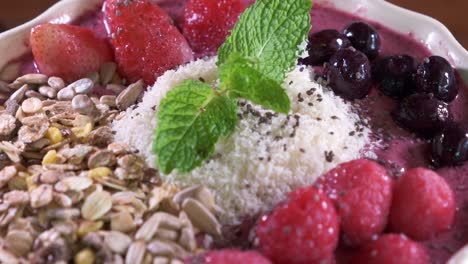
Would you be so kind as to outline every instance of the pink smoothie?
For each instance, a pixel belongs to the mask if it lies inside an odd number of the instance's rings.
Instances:
[[[430,167],[427,142],[419,139],[407,132],[397,127],[389,114],[396,106],[396,102],[382,94],[374,88],[372,94],[367,98],[358,102],[362,116],[368,119],[373,132],[374,139],[382,142],[380,147],[375,150],[379,161],[387,167],[396,177],[405,170],[419,166]],[[445,263],[450,256],[468,242],[468,177],[464,176],[468,174],[468,164],[459,167],[439,169],[438,171],[451,185],[456,195],[458,209],[455,223],[452,229],[439,235],[431,240],[424,242],[430,253],[434,263]],[[411,34],[403,35],[377,23],[369,22],[375,26],[381,36],[382,44],[381,55],[389,55],[406,54],[411,55],[420,61],[424,58],[431,55],[430,51],[420,43],[414,40]],[[354,21],[361,21],[366,19],[315,4],[312,13],[313,32],[325,29],[334,29],[341,30],[348,24]],[[460,81],[460,93],[457,99],[452,104],[452,109],[457,121],[468,121],[468,93],[468,87]],[[100,12],[84,15],[77,24],[90,28],[103,38],[108,38],[105,25]],[[160,0],[161,5],[173,18],[177,26],[182,22],[183,7],[186,0]],[[240,227],[226,227],[232,238],[240,243],[229,241],[229,245],[238,244],[246,245],[247,235],[254,221],[248,221],[251,223]],[[35,71],[31,59],[24,59],[23,73]],[[344,259],[338,263],[347,263]]]

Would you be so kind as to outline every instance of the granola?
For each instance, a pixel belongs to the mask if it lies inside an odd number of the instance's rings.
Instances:
[[[202,245],[197,244],[196,237],[202,235],[211,239],[221,235],[220,225],[216,217],[216,206],[211,192],[203,186],[194,186],[183,190],[176,186],[162,182],[157,171],[148,167],[143,159],[130,147],[113,142],[113,132],[109,124],[140,98],[144,88],[142,80],[125,87],[116,71],[114,63],[105,63],[99,73],[94,73],[85,78],[69,84],[59,77],[50,77],[40,74],[29,74],[18,78],[11,83],[0,82],[0,96],[6,100],[0,115],[0,205],[0,230],[4,235],[0,242],[0,262],[5,263],[138,263],[182,263],[181,260],[202,250]],[[93,94],[93,88],[103,85],[110,94],[98,97]]]

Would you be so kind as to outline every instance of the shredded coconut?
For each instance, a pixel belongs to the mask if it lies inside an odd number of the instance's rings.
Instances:
[[[173,172],[163,178],[184,186],[198,184],[203,184],[215,191],[216,201],[221,208],[220,217],[224,224],[237,224],[245,217],[252,216],[264,211],[270,210],[273,206],[285,198],[288,192],[298,187],[311,184],[322,174],[340,163],[361,157],[366,146],[370,145],[370,131],[349,104],[345,102],[319,83],[313,80],[311,69],[301,66],[289,73],[284,85],[291,100],[292,109],[289,115],[277,114],[245,101],[239,101],[239,121],[235,132],[229,138],[217,143],[216,154],[200,167],[187,174]],[[176,70],[169,71],[159,78],[154,86],[146,92],[141,103],[135,108],[127,110],[125,117],[114,123],[116,141],[129,144],[139,150],[150,166],[156,167],[156,157],[152,152],[152,145],[156,123],[156,115],[160,101],[168,91],[186,79],[200,79],[215,86],[217,79],[216,57],[193,62]]]

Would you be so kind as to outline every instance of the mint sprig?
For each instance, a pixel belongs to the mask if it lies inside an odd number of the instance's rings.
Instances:
[[[290,109],[290,100],[286,92],[279,83],[258,72],[255,68],[255,64],[250,60],[244,58],[240,55],[234,52],[230,57],[219,69],[219,77],[222,82],[221,83],[220,90],[228,90],[230,95],[244,98],[254,103],[277,112],[287,114]]]
[[[215,88],[201,81],[187,80],[171,90],[161,102],[160,109],[157,116],[157,126],[153,149],[158,158],[158,165],[162,172],[167,174],[176,169],[181,172],[188,172],[200,165],[213,154],[215,145],[220,138],[229,136],[235,129],[237,118],[237,98],[241,97],[264,107],[280,113],[288,113],[290,109],[290,100],[286,92],[281,86],[287,73],[295,64],[298,56],[299,46],[306,38],[310,28],[310,18],[311,0],[257,0],[241,17],[231,34],[218,52],[219,77],[220,81],[219,87]]]
[[[154,150],[158,155],[159,168],[165,173],[170,173],[173,169],[177,169],[182,172],[188,172],[195,167],[200,165],[203,161],[211,156],[214,150],[214,146],[220,137],[227,136],[234,130],[237,119],[237,102],[229,97],[217,95],[216,93],[208,84],[197,81],[187,80],[175,89],[171,90],[162,102],[157,116],[158,120],[158,127],[154,144]]]
[[[255,61],[255,68],[262,74],[279,83],[282,83],[287,72],[295,65],[298,55],[298,47],[303,43],[306,38],[311,26],[310,15],[312,4],[311,0],[264,0],[258,1],[243,13],[239,21],[234,28],[230,36],[218,51],[218,63],[221,65],[226,62],[232,53],[238,53]]]

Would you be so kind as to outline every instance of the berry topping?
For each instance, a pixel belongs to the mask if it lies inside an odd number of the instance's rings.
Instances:
[[[291,264],[300,263],[318,263],[322,260],[331,258],[338,242],[339,230],[338,218],[334,207],[332,203],[321,190],[311,187],[299,189],[289,194],[289,200],[285,203],[280,205],[268,216],[262,216],[256,230],[259,241],[259,247],[261,251],[275,263],[287,263]]]
[[[366,23],[362,22],[355,22],[345,27],[344,33],[350,41],[353,47],[364,53],[371,61],[378,56],[380,47],[380,39],[379,35],[375,29],[370,25]]]
[[[415,89],[414,76],[416,69],[415,61],[413,57],[406,55],[400,55],[396,56],[390,56],[377,61],[373,66],[372,76],[374,81],[377,83],[377,87],[386,95],[396,98],[402,98],[413,93]]]
[[[446,102],[450,102],[455,99],[458,93],[458,87],[456,79],[454,70],[447,60],[439,56],[431,56],[423,61],[417,68],[416,77],[416,88],[418,92],[433,93],[437,98]]]
[[[403,99],[398,108],[393,114],[394,120],[400,125],[412,132],[416,133],[421,136],[427,137],[432,136],[444,128],[447,124],[451,122],[453,118],[449,108],[448,104],[436,98],[431,94],[414,94]]]
[[[393,234],[388,234],[382,236],[378,239],[367,244],[353,257],[351,263],[356,264],[427,264],[431,263],[425,248],[420,244],[409,239],[403,235]]]
[[[217,1],[209,0],[188,0],[185,8],[183,28],[183,34],[187,39],[195,53],[205,55],[215,55],[218,49],[224,42],[230,31],[238,21],[240,15],[247,7],[243,0],[221,0]]]
[[[349,40],[342,34],[336,30],[330,30],[325,30],[311,34],[309,36],[309,42],[307,48],[309,55],[308,57],[302,60],[302,63],[306,65],[312,65],[314,66],[321,65],[329,60],[337,51],[351,46]]]
[[[64,79],[68,82],[72,82],[85,76],[93,72],[98,71],[101,65],[108,61],[112,61],[112,52],[106,43],[100,39],[90,30],[76,26],[61,24],[43,24],[33,28],[30,38],[30,42],[35,61],[38,66],[41,73],[51,76],[58,76]]]
[[[410,170],[401,176],[397,181],[395,185],[391,210],[389,221],[391,229],[396,232],[402,232],[414,239],[421,240],[429,239],[434,235],[442,231],[448,230],[454,220],[455,209],[454,194],[446,181],[435,172],[428,169],[420,168],[416,168]]]
[[[157,5],[149,1],[144,0],[126,1],[123,5],[121,0],[107,0],[104,8],[105,20],[108,26],[115,55],[119,70],[124,76],[132,82],[142,79],[148,84],[153,84],[156,79],[166,71],[193,59],[192,51],[184,37],[172,23],[168,15]]]
[[[466,125],[458,124],[451,124],[445,128],[438,134],[432,139],[432,159],[433,163],[437,166],[454,166],[463,164],[464,162],[468,160],[468,128]]]
[[[271,262],[266,258],[258,253],[254,251],[247,251],[243,252],[239,250],[229,249],[224,249],[226,250],[214,251],[208,252],[196,257],[187,263],[208,264],[237,264],[241,263],[258,264],[271,264]]]
[[[372,237],[382,232],[386,226],[392,198],[392,181],[385,168],[372,161],[364,159],[343,163],[323,176],[317,181],[317,186],[323,189],[325,192],[334,203],[338,214],[341,220],[341,230],[343,234],[343,239],[346,244],[352,246],[358,246],[372,239]]]
[[[352,48],[344,49],[339,51],[331,57],[330,61],[325,65],[325,70],[330,86],[335,93],[346,99],[350,100],[363,98],[368,95],[371,89],[371,69],[369,60],[363,53]]]

